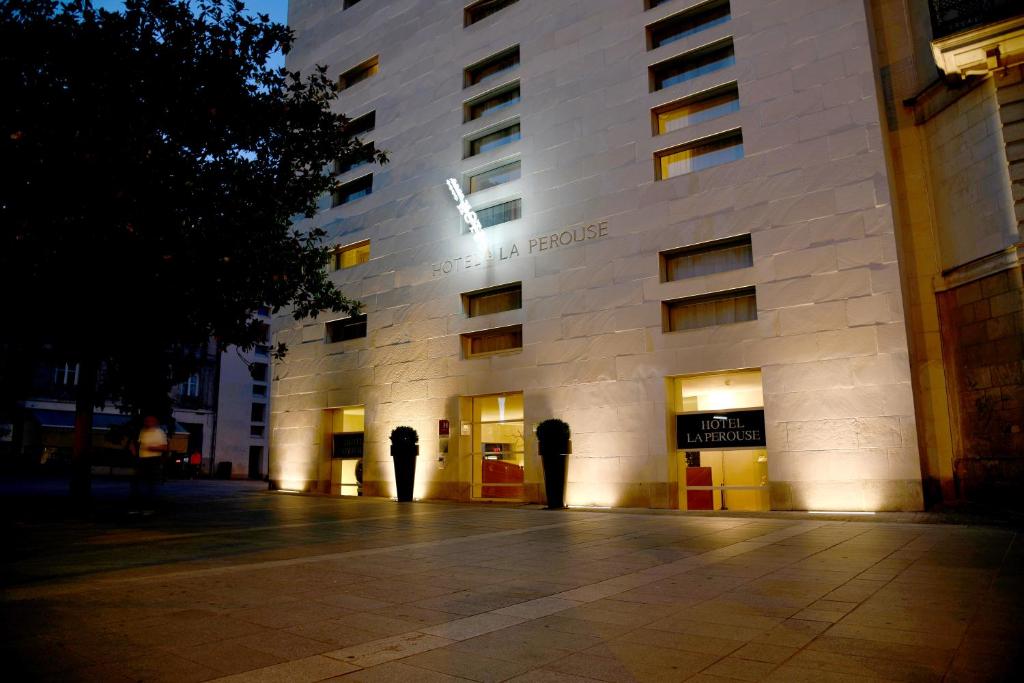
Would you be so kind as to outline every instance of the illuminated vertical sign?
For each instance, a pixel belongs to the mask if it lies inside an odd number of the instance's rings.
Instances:
[[[464,194],[458,182],[455,178],[449,178],[446,183],[455,201],[461,216],[468,226],[470,231],[478,245],[482,248],[486,247],[482,226],[477,215],[473,210],[470,204]]]

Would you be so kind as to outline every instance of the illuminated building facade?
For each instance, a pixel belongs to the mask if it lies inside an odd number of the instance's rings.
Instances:
[[[920,448],[900,256],[884,130],[888,130],[868,8],[862,1],[659,0],[376,0],[349,4],[295,0],[288,19],[299,39],[287,66],[307,72],[313,63],[328,64],[341,92],[336,106],[355,121],[363,141],[389,153],[390,164],[336,164],[338,188],[306,224],[324,227],[332,244],[331,277],[346,294],[363,302],[363,316],[296,321],[283,314],[273,321],[274,341],[288,344],[289,356],[273,365],[270,478],[281,489],[384,496],[395,495],[388,437],[394,426],[410,425],[421,435],[415,495],[432,499],[542,501],[543,478],[533,427],[547,417],[563,418],[573,430],[566,502],[576,505],[700,509],[914,510],[923,507],[922,467],[929,450]]]

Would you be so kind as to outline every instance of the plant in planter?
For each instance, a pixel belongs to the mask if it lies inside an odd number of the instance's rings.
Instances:
[[[548,509],[559,509],[564,508],[564,496],[566,484],[566,464],[567,456],[570,451],[570,439],[571,433],[569,425],[560,419],[548,419],[541,422],[536,429],[540,453],[543,465],[545,486],[548,504]]]
[[[394,465],[397,491],[397,498],[399,502],[412,502],[416,464],[418,453],[418,435],[414,428],[406,426],[400,426],[393,429],[390,436],[391,444],[391,453]]]

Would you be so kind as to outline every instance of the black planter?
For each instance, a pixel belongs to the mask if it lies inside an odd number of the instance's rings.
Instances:
[[[554,445],[542,444],[541,449],[541,455],[544,473],[545,490],[549,509],[561,509],[565,507],[564,498],[566,483],[566,468],[568,443]]]
[[[412,444],[391,445],[391,454],[393,458],[397,492],[397,498],[399,502],[411,502],[413,498],[413,492],[418,449],[418,445]]]

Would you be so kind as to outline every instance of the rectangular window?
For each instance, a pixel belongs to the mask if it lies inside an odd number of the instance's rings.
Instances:
[[[250,374],[253,380],[262,382],[266,382],[269,367],[267,363],[256,362],[250,365]]]
[[[464,88],[483,82],[518,66],[520,61],[520,53],[519,46],[517,45],[486,58],[464,70]]]
[[[253,385],[252,390],[252,394],[255,396],[266,396],[267,392],[267,387],[264,385]]]
[[[250,437],[263,437],[265,429],[264,426],[251,425],[250,430]]]
[[[254,348],[254,353],[259,356],[268,356],[270,352],[270,346],[262,344],[257,344]]]
[[[468,184],[470,193],[474,193],[519,179],[521,176],[521,162],[518,160],[474,174],[470,176]]]
[[[365,315],[354,315],[348,318],[336,320],[325,323],[325,338],[327,343],[333,343],[367,337],[367,316]]]
[[[360,242],[337,248],[331,254],[333,270],[347,269],[368,262],[370,258],[370,240],[365,240]]]
[[[659,135],[714,119],[739,110],[739,99],[737,85],[735,82],[656,107],[652,112],[654,134]]]
[[[679,280],[738,269],[752,267],[753,261],[750,235],[740,236],[661,252],[661,281],[665,282]]]
[[[519,219],[521,216],[521,199],[515,199],[510,201],[484,208],[476,211],[479,220],[482,228],[487,228]]]
[[[742,131],[736,130],[710,138],[689,142],[679,146],[655,153],[656,171],[659,180],[662,180],[706,169],[711,167],[743,158],[743,148]]]
[[[517,81],[497,90],[486,93],[466,103],[464,107],[464,122],[475,120],[494,112],[516,105],[520,100],[520,89],[519,82]]]
[[[465,334],[462,335],[464,356],[467,358],[477,356],[518,350],[522,350],[522,325],[512,326]]]
[[[649,67],[651,89],[652,93],[735,64],[735,57],[732,37],[682,54]]]
[[[199,375],[200,374],[196,373],[191,375],[183,385],[183,394],[188,397],[199,397],[200,382]]]
[[[353,137],[358,137],[375,130],[375,110],[354,119],[350,119],[347,128],[349,135]]]
[[[332,194],[332,207],[336,207],[351,202],[355,200],[372,194],[372,184],[373,174],[369,174],[338,186]]]
[[[520,124],[517,122],[469,140],[467,158],[491,151],[521,139]]]
[[[695,7],[668,17],[650,25],[646,29],[649,51],[658,48],[717,25],[727,22],[730,18],[730,6],[728,0],[711,0]]]
[[[353,6],[359,2],[361,1],[359,0],[344,0],[343,5],[343,9],[347,9]]]
[[[64,386],[78,386],[79,363],[63,362],[65,363],[54,365],[53,381],[55,385]]]
[[[360,64],[346,71],[339,76],[337,89],[340,91],[347,89],[360,82],[369,78],[377,73],[379,69],[379,56],[374,56]]]
[[[474,317],[493,314],[522,308],[522,284],[518,282],[513,284],[500,286],[463,294],[464,309],[468,317]]]
[[[479,0],[467,6],[464,11],[464,26],[467,27],[517,2],[517,0]]]
[[[349,158],[344,160],[340,159],[335,160],[334,167],[334,174],[339,175],[372,162],[375,151],[375,146],[373,142],[368,142],[355,154]]]
[[[756,296],[754,287],[664,302],[663,330],[667,332],[686,330],[753,320],[757,320]]]
[[[263,423],[265,420],[265,415],[266,405],[262,403],[251,403],[251,422],[256,423]]]

